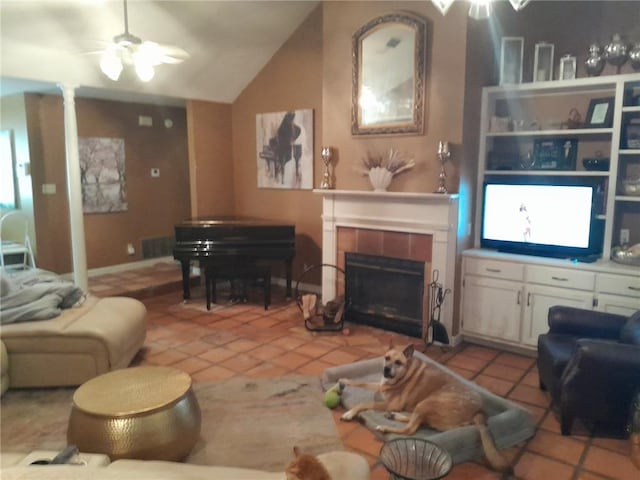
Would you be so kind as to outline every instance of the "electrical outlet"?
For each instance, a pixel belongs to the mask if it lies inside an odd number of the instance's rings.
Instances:
[[[630,233],[629,229],[621,229],[620,232],[620,241],[621,245],[625,245],[629,243],[630,237]]]
[[[151,168],[150,173],[150,174],[152,178],[156,178],[160,177],[160,169],[158,168]]]

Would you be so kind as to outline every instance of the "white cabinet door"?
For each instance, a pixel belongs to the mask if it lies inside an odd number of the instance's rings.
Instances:
[[[467,275],[464,280],[463,295],[463,332],[517,342],[519,338],[521,315],[521,301],[522,287],[520,283]]]
[[[597,299],[597,306],[596,310],[628,316],[631,315],[640,309],[640,298],[606,294],[598,294]]]
[[[534,285],[526,287],[525,292],[526,300],[524,310],[524,315],[521,340],[522,343],[531,346],[537,346],[538,335],[548,332],[548,311],[551,306],[558,305],[569,306],[587,309],[592,309],[593,303],[593,292]]]

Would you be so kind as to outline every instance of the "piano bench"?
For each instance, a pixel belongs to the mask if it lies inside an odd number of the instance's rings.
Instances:
[[[269,264],[258,262],[250,262],[239,265],[231,266],[227,269],[222,269],[207,265],[204,267],[205,277],[206,305],[209,311],[211,307],[211,303],[216,303],[216,280],[220,278],[229,279],[239,279],[242,283],[242,296],[246,301],[247,295],[247,286],[249,282],[259,279],[263,281],[264,309],[267,310],[271,302],[271,269]]]

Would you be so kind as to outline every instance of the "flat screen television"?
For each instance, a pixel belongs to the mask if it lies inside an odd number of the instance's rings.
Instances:
[[[483,201],[481,223],[481,247],[512,253],[574,259],[582,261],[595,261],[602,254],[603,234],[603,221],[597,218],[599,194],[602,190],[601,179],[585,177],[580,178],[544,176],[496,176],[485,180],[483,187]]]

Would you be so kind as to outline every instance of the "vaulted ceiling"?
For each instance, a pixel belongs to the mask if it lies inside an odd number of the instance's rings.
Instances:
[[[126,71],[116,83],[102,74],[99,67],[100,54],[94,53],[114,37],[124,31],[123,0],[0,0],[0,73],[2,77],[0,96],[25,90],[38,91],[55,88],[58,83],[77,84],[85,95],[105,98],[136,99],[138,95],[197,99],[231,103],[242,91],[319,2],[315,0],[298,1],[128,0],[128,22],[130,32],[144,40],[180,46],[190,54],[190,58],[178,65],[160,65],[150,83],[142,83]]]

